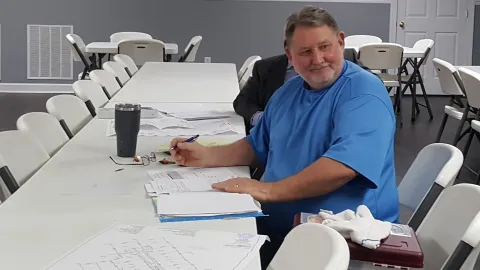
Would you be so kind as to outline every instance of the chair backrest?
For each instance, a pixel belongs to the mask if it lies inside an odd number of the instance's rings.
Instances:
[[[461,240],[456,247],[454,251],[450,256],[441,269],[444,270],[477,269],[479,268],[474,268],[480,249],[479,243],[480,241],[480,211],[473,219],[468,227]]]
[[[81,130],[92,118],[91,114],[81,99],[75,96],[71,95],[58,95],[54,96],[47,100],[46,104],[46,108],[49,113],[56,117],[62,126],[70,139]]]
[[[194,62],[195,60],[198,49],[203,38],[201,37],[203,36],[196,36],[192,38],[188,44],[185,49],[184,54],[182,58],[183,61],[181,62]]]
[[[103,88],[104,92],[107,96],[109,98],[113,97],[121,88],[115,76],[111,73],[105,70],[102,70],[98,69],[93,71],[89,74],[90,79],[98,84]]]
[[[242,89],[245,85],[250,77],[252,77],[252,74],[255,63],[260,59],[256,59],[248,64],[247,68],[239,82],[239,88]]]
[[[114,56],[114,61],[124,65],[125,68],[130,77],[132,77],[138,70],[138,68],[133,59],[127,55],[122,54],[118,54]]]
[[[254,63],[257,61],[262,59],[260,56],[256,55],[248,57],[242,66],[238,71],[237,75],[239,82],[247,70],[248,66],[253,62]]]
[[[74,61],[81,62],[83,62],[85,66],[89,66],[90,64],[88,60],[87,59],[88,55],[86,52],[86,46],[82,38],[79,36],[75,34],[68,34],[67,33],[66,38],[72,46],[71,49]]]
[[[20,186],[15,178],[12,173],[2,156],[0,154],[0,200],[4,201],[8,198],[10,194],[12,194],[18,190]]]
[[[315,223],[304,223],[294,228],[288,233],[279,249],[267,268],[267,270],[311,269],[334,270],[344,270],[348,269],[350,254],[347,242],[342,235],[333,229],[321,224]]]
[[[17,119],[16,125],[18,130],[29,133],[37,139],[50,156],[53,156],[63,145],[69,141],[69,139],[67,135],[58,121],[53,115],[43,112],[32,112],[23,115]]]
[[[110,37],[110,41],[113,42],[119,42],[123,40],[130,39],[152,39],[152,36],[146,33],[138,32],[119,32],[112,34]]]
[[[454,251],[457,245],[465,234],[469,226],[480,210],[480,186],[462,183],[451,186],[444,190],[423,220],[416,232],[424,253],[425,263],[425,269],[440,269]]]
[[[442,92],[449,95],[462,96],[464,95],[462,87],[463,87],[463,84],[459,83],[461,79],[459,74],[457,68],[450,63],[446,61],[442,60],[438,58],[434,58],[432,61],[439,79],[440,84]]]
[[[366,44],[373,43],[382,43],[382,39],[378,37],[370,35],[353,35],[345,37],[345,46],[348,47],[359,47]]]
[[[92,116],[95,117],[97,109],[102,107],[109,101],[103,90],[101,86],[95,82],[91,80],[79,80],[74,83],[73,86],[74,91],[77,96],[84,101]]]
[[[468,104],[474,108],[480,108],[480,74],[467,68],[461,67],[458,70],[459,73],[462,81],[467,99]]]
[[[434,45],[434,41],[430,39],[420,39],[422,40],[418,40],[414,45],[413,48],[416,49],[424,51],[425,53],[423,58],[424,58],[422,65],[425,65],[429,59],[430,53]]]
[[[20,186],[24,183],[39,169],[48,161],[50,157],[47,152],[33,136],[29,133],[16,130],[11,130],[9,131],[0,132],[0,154],[13,175]]]
[[[415,211],[408,224],[416,230],[442,191],[447,187],[453,184],[463,163],[464,158],[462,152],[454,146],[442,143],[433,143],[423,148],[418,154],[402,180],[398,187],[399,199],[400,203]]]
[[[397,69],[401,67],[403,63],[402,61],[403,55],[403,46],[393,43],[371,43],[359,47],[358,58],[362,65],[370,69]]]
[[[132,58],[136,65],[140,66],[147,62],[163,62],[165,58],[165,45],[162,41],[158,40],[150,39],[136,39],[134,40],[125,40],[121,41],[118,45],[120,54],[124,54],[129,56]]]
[[[108,61],[103,64],[103,69],[108,72],[115,76],[117,81],[122,88],[130,78],[130,76],[129,76],[124,68],[124,66],[116,62],[112,61]]]

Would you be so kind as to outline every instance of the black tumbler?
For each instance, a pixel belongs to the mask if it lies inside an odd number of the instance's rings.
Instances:
[[[122,103],[115,105],[115,129],[117,141],[117,155],[120,157],[132,157],[136,155],[137,139],[138,133],[140,129],[141,109],[141,104],[134,104]]]

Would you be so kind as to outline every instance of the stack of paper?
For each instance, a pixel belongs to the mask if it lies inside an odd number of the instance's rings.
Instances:
[[[185,167],[172,170],[153,170],[148,172],[153,181],[145,185],[145,187],[150,196],[157,196],[162,194],[166,194],[180,192],[188,192],[211,191],[213,190],[211,186],[212,184],[238,177],[237,175],[227,168],[192,168]]]
[[[245,194],[218,192],[212,191],[214,192],[200,192],[178,193],[174,193],[167,195],[162,195],[157,198],[157,214],[161,216],[175,217],[202,216],[228,215],[233,214],[260,213],[261,209],[255,202],[255,201],[249,194]]]
[[[190,121],[203,120],[214,119],[229,118],[232,114],[233,113],[222,112],[216,111],[205,110],[201,111],[191,111],[181,112],[169,113],[169,115],[178,118]]]
[[[166,228],[162,226],[152,226],[117,224],[100,234],[93,237],[48,267],[47,270],[118,270],[122,269],[153,270],[198,270],[202,269],[219,270],[238,270],[243,269],[251,264],[252,259],[258,257],[259,251],[267,236],[247,233],[237,233],[194,229],[174,228]]]
[[[227,168],[180,168],[175,170],[149,171],[152,181],[145,185],[146,190],[155,203],[160,221],[165,222],[223,218],[262,216],[263,215],[260,207],[251,196],[247,194],[227,193],[214,190],[211,186],[215,183],[238,177],[237,175]]]
[[[233,125],[228,120],[216,120],[192,122],[188,122],[185,120],[177,118],[163,116],[163,117],[152,119],[141,119],[140,124],[140,130],[138,136],[165,136],[170,137],[181,136],[204,135],[212,135],[230,132],[238,133]],[[115,129],[115,120],[111,120],[107,126],[107,136],[112,136],[116,134]]]

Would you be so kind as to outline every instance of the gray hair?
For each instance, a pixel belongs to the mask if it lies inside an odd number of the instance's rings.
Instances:
[[[297,26],[305,26],[309,27],[322,26],[327,26],[336,32],[340,32],[337,23],[333,17],[325,10],[321,8],[317,7],[310,6],[306,6],[300,10],[290,15],[287,19],[285,30],[285,44],[287,47],[290,46],[293,35]]]

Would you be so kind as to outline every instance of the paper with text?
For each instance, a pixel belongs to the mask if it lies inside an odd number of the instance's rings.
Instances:
[[[248,194],[231,193],[211,191],[212,192],[198,192],[172,193],[168,195],[159,195],[157,198],[157,214],[165,216],[193,216],[216,215],[237,214],[244,213],[261,212],[260,206],[256,204],[252,196]]]
[[[157,194],[179,192],[188,192],[209,191],[213,190],[211,186],[212,184],[238,177],[237,175],[227,168],[183,168],[179,169],[166,171],[165,170],[147,171],[152,179],[151,185]]]
[[[160,226],[139,226],[118,224],[94,237],[74,250],[46,269],[47,270],[173,270],[235,270],[244,269],[259,254],[259,250],[266,240],[266,236],[253,234],[190,229],[165,228]]]
[[[215,119],[228,118],[233,114],[230,112],[225,112],[206,110],[202,110],[204,111],[189,111],[181,112],[169,113],[169,115],[178,118],[190,121],[200,120]]]
[[[181,136],[206,135],[212,135],[225,133],[229,132],[238,133],[233,125],[228,120],[209,120],[193,122],[189,122],[185,120],[172,117],[164,117],[157,119],[141,119],[140,124],[140,130],[137,136],[147,136],[145,137],[158,136],[172,137]],[[113,136],[116,134],[115,129],[115,124],[114,120],[111,120],[107,125],[107,129],[106,136]]]

